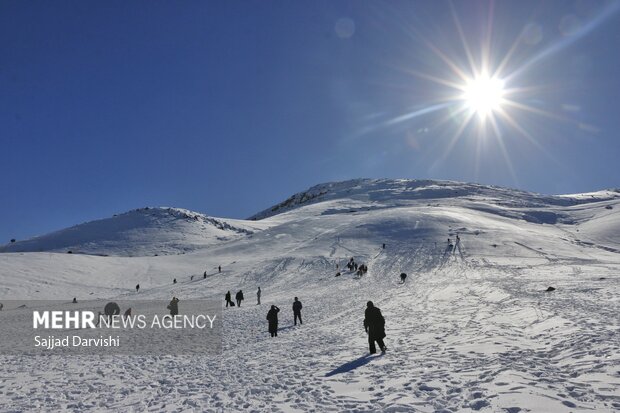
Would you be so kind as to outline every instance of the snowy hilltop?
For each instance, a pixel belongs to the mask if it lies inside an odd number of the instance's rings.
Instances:
[[[492,186],[445,181],[417,180],[357,179],[348,181],[320,184],[292,196],[286,200],[245,220],[217,218],[180,208],[152,207],[139,208],[113,217],[89,222],[41,236],[0,246],[0,252],[67,252],[96,255],[139,256],[179,254],[215,246],[244,238],[272,225],[271,221],[294,220],[301,217],[349,214],[365,214],[374,221],[384,213],[412,208],[411,213],[446,208],[453,212],[462,210],[479,212],[488,215],[541,224],[583,224],[589,221],[594,237],[602,231],[614,233],[615,214],[608,211],[597,211],[596,208],[613,207],[614,201],[620,199],[620,192],[613,190],[583,194],[551,196]],[[273,220],[266,219],[290,212],[294,213]],[[388,220],[385,228],[391,232],[392,225]],[[592,211],[592,215],[584,215],[583,211]],[[610,216],[602,221],[598,218]]]
[[[544,195],[498,187],[445,181],[362,179],[314,186],[245,220],[215,218],[180,209],[142,209],[4,246],[0,255],[0,299],[126,299],[181,299],[214,298],[223,303],[226,291],[245,293],[241,306],[224,308],[223,355],[151,357],[82,358],[74,363],[63,357],[0,357],[3,368],[0,404],[8,410],[214,411],[492,412],[611,412],[620,410],[620,192],[613,190],[567,195]],[[385,317],[387,354],[369,355],[363,312],[370,299]],[[278,336],[271,338],[266,317],[271,304],[280,307]],[[294,325],[293,297],[303,302],[303,325]],[[13,309],[4,307],[1,320],[10,323]],[[32,377],[38,377],[43,386],[32,386]],[[259,285],[262,292],[260,306],[255,295]]]
[[[108,218],[89,222],[27,240],[14,242],[0,247],[0,252],[66,252],[97,255],[139,256],[156,254],[163,255],[183,253],[207,247],[213,244],[233,239],[253,233],[253,226],[236,220],[222,220],[180,208],[168,208],[164,207],[154,208],[144,207]]]

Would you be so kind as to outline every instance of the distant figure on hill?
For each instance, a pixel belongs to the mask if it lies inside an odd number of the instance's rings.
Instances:
[[[170,315],[173,316],[179,315],[178,314],[178,305],[179,299],[175,297],[174,296],[167,307],[170,311]]]
[[[207,274],[206,270],[203,275],[203,279],[206,279],[207,275]]]
[[[231,295],[230,291],[228,291],[225,296],[226,306],[227,308],[230,304],[231,307],[234,306],[234,303],[232,302]]]
[[[218,266],[218,273],[221,273],[221,266]]]
[[[261,289],[259,285],[257,292],[257,305],[259,305],[262,303],[260,302],[261,296]]]
[[[136,288],[136,292],[139,292],[140,286],[138,283],[135,288]]]
[[[77,300],[75,296],[72,301],[72,303],[77,303]]]
[[[386,244],[384,242],[382,245],[382,249],[385,249],[386,248]]]
[[[402,273],[400,274],[401,282],[402,283],[404,283],[407,277],[407,274],[406,273]]]
[[[273,305],[272,304],[271,308],[268,313],[266,319],[268,320],[269,332],[271,335],[271,337],[277,337],[278,323],[278,313],[280,310],[277,306]]]
[[[190,280],[193,281],[194,277],[194,275],[191,275]]]
[[[292,307],[294,315],[294,325],[297,325],[297,319],[299,319],[300,326],[302,323],[301,311],[302,309],[302,304],[298,299],[298,297],[295,297],[294,300]]]
[[[236,297],[237,305],[239,308],[241,304],[241,302],[244,298],[242,290],[240,290],[236,293]]]
[[[3,308],[3,304],[1,303],[0,303],[0,310],[1,312]]]
[[[176,278],[173,279],[173,284],[176,284],[177,282]]]
[[[385,331],[385,321],[379,308],[375,307],[372,301],[367,301],[367,308],[365,311],[364,327],[368,335],[369,345],[369,350],[371,354],[376,354],[375,340],[383,353],[387,350],[383,340],[386,336]]]

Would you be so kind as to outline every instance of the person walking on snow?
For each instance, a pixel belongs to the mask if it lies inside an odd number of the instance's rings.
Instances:
[[[266,319],[268,320],[269,332],[271,335],[271,337],[277,337],[278,323],[278,313],[280,310],[277,306],[273,305],[272,304],[271,308],[268,313]]]
[[[136,288],[136,292],[139,292],[140,286],[138,283],[135,288]]]
[[[385,331],[385,321],[379,308],[375,307],[372,301],[367,301],[367,308],[365,311],[364,327],[368,335],[369,347],[370,354],[374,354],[377,352],[375,342],[376,342],[383,353],[387,350],[383,340],[386,336]]]
[[[218,273],[221,273],[221,266],[218,266]]]
[[[230,291],[228,291],[225,296],[226,306],[227,308],[230,304],[231,307],[235,304],[232,302],[231,295]]]
[[[171,301],[167,307],[170,311],[170,315],[174,317],[174,316],[178,315],[178,305],[179,299],[175,297],[173,297]]]
[[[242,290],[240,290],[236,293],[236,297],[237,305],[239,308],[241,304],[241,302],[244,298]]]
[[[204,270],[203,279],[206,279],[207,276],[207,272],[205,271]]]
[[[303,325],[301,315],[302,304],[298,299],[298,297],[295,297],[294,300],[292,307],[294,315],[294,325],[297,325],[297,319],[299,319],[300,326],[302,323]]]
[[[261,295],[261,289],[259,285],[256,295],[257,295],[257,305],[258,305],[262,304],[260,303]]]

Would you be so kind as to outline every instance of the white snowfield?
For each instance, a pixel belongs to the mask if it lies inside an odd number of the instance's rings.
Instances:
[[[240,307],[224,308],[224,354],[197,356],[118,356],[114,357],[0,356],[0,411],[299,412],[620,412],[620,193],[612,191],[560,196],[547,196],[495,187],[440,181],[386,180],[359,180],[319,185],[245,221],[211,218],[188,211],[182,213],[196,218],[167,219],[167,209],[139,210],[107,220],[105,225],[90,223],[5,247],[5,251],[49,251],[0,254],[0,299],[126,299],[171,299],[214,298],[223,301],[225,292],[243,290],[246,299]],[[372,300],[385,316],[388,353],[369,356],[363,321],[367,300]],[[278,338],[269,337],[265,317],[271,303],[281,307]],[[303,326],[293,326],[292,301],[296,295],[303,304]],[[361,279],[344,266],[352,258],[369,268]],[[0,312],[0,323],[11,322],[10,308]],[[256,287],[262,288],[262,305],[256,305]],[[457,232],[461,240],[456,248],[448,249],[448,237],[454,245]],[[405,283],[400,283],[400,272],[409,274]]]

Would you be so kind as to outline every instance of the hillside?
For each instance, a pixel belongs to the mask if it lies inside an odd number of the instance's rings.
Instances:
[[[4,367],[0,402],[10,410],[106,409],[116,411],[219,411],[496,412],[612,412],[620,410],[620,231],[620,194],[612,190],[556,197],[487,186],[436,181],[360,180],[318,185],[246,221],[217,220],[248,232],[215,228],[229,236],[183,254],[125,257],[41,252],[0,254],[0,299],[88,299],[98,297],[118,300],[139,299],[202,298],[223,299],[224,292],[243,290],[247,298],[241,308],[224,308],[224,354],[199,357],[171,356],[154,359],[137,356],[82,359],[79,364],[66,363],[64,357],[0,357]],[[369,356],[362,322],[367,299],[382,309],[386,322],[388,354]],[[281,307],[279,337],[268,337],[265,316],[271,303]],[[304,326],[293,326],[290,306],[295,295],[303,302]],[[360,278],[344,267],[351,258],[368,266],[368,273]],[[45,365],[44,387],[35,390],[24,384],[24,377],[41,376],[41,365]],[[162,229],[178,221],[193,228],[191,220],[158,218]],[[114,251],[132,247],[130,238],[115,240]],[[2,322],[10,322],[13,308],[4,308]],[[262,286],[262,305],[256,305],[255,291]],[[399,273],[408,273],[407,282],[400,284]],[[147,242],[143,251],[156,251]],[[210,228],[201,217],[194,221]],[[458,233],[460,242],[456,249],[453,244]]]
[[[224,220],[206,216],[202,214],[178,208],[151,208],[147,207],[134,210],[109,218],[92,221],[30,239],[0,246],[0,252],[69,252],[83,254],[128,256],[163,255],[185,253],[251,234],[256,226],[234,220]]]
[[[402,227],[398,236],[414,236],[419,240],[420,231],[409,233],[406,229],[416,222],[408,215],[404,222],[390,221],[390,212],[407,210],[410,214],[441,215],[434,225],[455,214],[480,213],[484,216],[510,218],[513,223],[524,221],[531,223],[561,225],[575,237],[574,242],[588,242],[615,250],[618,246],[618,220],[613,207],[620,198],[620,192],[611,190],[582,194],[554,196],[544,195],[498,187],[446,181],[368,179],[321,184],[299,193],[276,205],[245,220],[215,218],[180,208],[141,208],[108,218],[89,222],[37,237],[0,246],[0,252],[67,252],[96,255],[139,256],[180,254],[198,250],[245,238],[268,228],[303,217],[338,222],[338,216],[345,214],[362,214],[370,220],[367,224],[378,230],[376,242],[385,236],[389,239],[394,238],[394,226]],[[460,227],[457,220],[426,235],[430,238],[442,237],[447,230]],[[578,229],[582,231],[581,238],[577,236]]]

